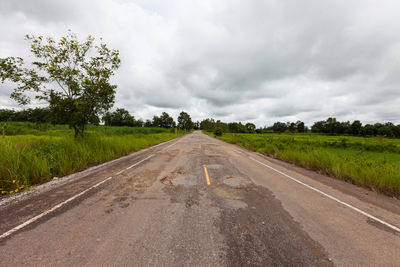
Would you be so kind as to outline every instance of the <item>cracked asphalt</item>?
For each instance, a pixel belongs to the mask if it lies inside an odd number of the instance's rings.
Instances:
[[[376,194],[336,180],[283,163],[223,142],[199,132],[194,132],[171,142],[147,149],[67,178],[62,178],[55,185],[41,187],[26,195],[17,196],[12,201],[0,200],[0,235],[38,216],[34,221],[0,240],[0,266],[336,266],[400,266],[400,233],[296,182],[252,160],[256,159],[298,180],[395,226],[400,227],[400,201]],[[42,213],[65,201],[59,208],[41,217]],[[97,187],[92,187],[108,177],[113,177]],[[205,168],[209,173],[210,186],[206,182]],[[74,198],[78,194],[87,189],[86,193]]]

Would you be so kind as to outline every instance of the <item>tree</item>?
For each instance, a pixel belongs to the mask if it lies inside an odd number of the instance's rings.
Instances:
[[[136,121],[134,116],[130,114],[128,110],[121,108],[117,108],[115,112],[109,113],[111,112],[106,112],[102,119],[103,119],[105,125],[108,126],[120,126],[139,127],[144,127],[144,123],[141,119],[137,120]],[[147,127],[151,127],[151,123],[149,120],[150,126]]]
[[[272,127],[272,130],[275,132],[281,133],[286,131],[287,129],[287,124],[282,122],[275,122]]]
[[[292,133],[294,133],[295,132],[297,128],[295,123],[293,122],[287,122],[287,129]]]
[[[304,122],[300,121],[297,121],[296,124],[297,132],[300,133],[304,133],[306,129],[305,126]]]
[[[75,137],[84,134],[85,125],[91,120],[111,108],[114,102],[116,85],[110,84],[110,79],[114,72],[120,66],[119,51],[111,50],[102,42],[95,46],[93,37],[89,36],[81,44],[77,39],[76,35],[69,31],[66,37],[62,37],[57,43],[52,37],[45,38],[41,36],[36,37],[28,34],[25,39],[31,42],[31,52],[36,59],[28,68],[23,59],[11,57],[0,59],[0,75],[1,81],[10,80],[17,85],[10,97],[22,105],[30,103],[31,99],[31,93],[35,94],[35,99],[48,102],[51,112],[58,117],[62,117],[75,131]]]
[[[134,126],[135,121],[133,116],[131,115],[130,114],[128,110],[122,108],[118,108],[115,112],[109,113],[111,112],[108,112],[103,116],[103,120],[106,126]]]
[[[157,116],[153,116],[152,122],[152,126],[155,127],[161,127],[161,121],[160,117]]]
[[[134,116],[132,116],[134,120],[134,122],[133,126],[136,127],[143,127],[144,125],[144,121],[141,119],[136,120],[135,121]]]
[[[103,115],[102,119],[104,123],[104,125],[109,126],[111,126],[112,125],[113,115],[111,112],[107,112]]]
[[[245,127],[247,132],[250,133],[254,133],[256,128],[255,124],[251,123],[246,123]]]
[[[6,109],[0,109],[0,121],[11,121],[13,116],[14,116],[15,112],[14,110]]]
[[[380,135],[387,137],[396,137],[397,135],[397,130],[398,130],[396,126],[392,123],[390,122],[388,122],[383,125],[380,126],[377,131],[379,136]]]
[[[215,126],[215,122],[214,119],[210,118],[209,118],[202,120],[200,123],[200,129],[203,130],[210,132],[214,130]]]
[[[375,128],[374,126],[370,124],[367,124],[361,129],[360,134],[363,136],[372,136],[376,135]]]
[[[183,111],[182,111],[179,116],[178,119],[178,127],[182,129],[188,130],[193,128],[193,123],[189,114]]]
[[[240,122],[231,122],[233,123],[228,123],[228,131],[234,133],[244,133],[246,132],[246,128],[245,125],[244,125]]]
[[[311,127],[311,131],[314,133],[322,133],[324,132],[325,122],[326,121],[317,121],[319,122],[315,122]]]
[[[173,119],[168,113],[165,112],[164,111],[160,117],[160,127],[167,128],[171,128],[175,126],[175,123]]]
[[[359,120],[355,120],[350,126],[350,131],[352,135],[359,135],[361,131],[362,125],[362,124]]]

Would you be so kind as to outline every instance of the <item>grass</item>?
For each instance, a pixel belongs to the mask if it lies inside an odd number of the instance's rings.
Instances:
[[[1,195],[13,193],[48,181],[55,177],[60,177],[84,169],[88,167],[120,157],[149,146],[181,136],[184,133],[173,134],[170,129],[151,128],[115,127],[93,126],[89,127],[83,139],[74,139],[72,130],[63,125],[50,126],[40,129],[32,123],[10,123],[5,139],[0,137],[0,191]]]
[[[372,138],[341,136],[330,136],[302,134],[230,134],[228,133],[218,137],[219,139],[242,146],[254,151],[276,158],[341,179],[354,183],[391,196],[400,197],[400,140],[396,139],[388,139],[380,137]]]

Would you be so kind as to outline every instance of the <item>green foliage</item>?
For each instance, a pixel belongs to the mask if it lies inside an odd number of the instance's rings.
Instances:
[[[159,127],[168,128],[170,128],[175,127],[175,123],[173,119],[168,113],[165,112],[164,111],[160,117],[160,123]]]
[[[275,132],[280,133],[285,132],[288,128],[287,124],[285,123],[280,122],[276,122],[272,127],[272,130]]]
[[[134,116],[130,115],[128,111],[122,108],[118,108],[115,112],[107,112],[103,117],[104,124],[108,126],[123,126],[138,127],[142,127],[143,123],[141,120],[135,120]]]
[[[255,151],[293,163],[306,168],[314,170],[345,180],[349,181],[355,184],[368,187],[376,191],[379,191],[389,195],[400,196],[400,167],[398,163],[400,159],[400,141],[382,138],[343,137],[331,136],[311,135],[265,134],[261,135],[251,134],[226,134],[220,137],[223,140],[243,146]]]
[[[342,135],[365,136],[375,136],[379,135],[381,136],[395,138],[400,138],[400,125],[397,126],[390,122],[384,124],[380,123],[375,123],[374,125],[368,124],[363,127],[361,121],[355,120],[351,125],[349,121],[345,122],[340,122],[335,119],[337,118],[329,118],[325,121],[321,121],[315,122],[311,128],[312,133],[322,133],[332,135]]]
[[[246,123],[245,128],[246,128],[246,132],[249,133],[254,133],[256,129],[256,128],[255,124],[251,123]]]
[[[147,127],[154,126],[152,127],[157,127],[170,128],[175,127],[175,123],[173,119],[168,113],[164,112],[163,112],[160,117],[156,116],[154,116],[152,122],[150,121],[146,121],[145,126]]]
[[[215,130],[214,133],[215,136],[222,136],[223,133],[221,129],[219,128]]]
[[[11,57],[0,59],[0,77],[2,81],[9,80],[15,83],[16,87],[10,97],[24,105],[30,103],[30,94],[34,94],[36,99],[48,102],[52,113],[59,121],[56,122],[69,124],[75,131],[76,137],[79,133],[82,137],[87,123],[98,120],[98,115],[112,107],[114,101],[116,85],[109,84],[110,78],[114,75],[114,71],[120,67],[119,51],[111,50],[103,43],[95,46],[93,37],[89,36],[84,42],[80,43],[75,34],[69,32],[66,37],[62,37],[58,42],[51,38],[38,37],[27,35],[26,39],[31,42],[31,53],[35,58],[30,67],[26,67],[23,59]]]
[[[30,123],[19,123],[11,122],[10,126],[16,135],[7,135],[4,139],[0,138],[0,190],[1,194],[10,194],[29,187],[49,181],[55,176],[60,177],[102,162],[110,160],[133,152],[146,147],[178,137],[183,133],[177,135],[169,129],[158,128],[89,126],[84,137],[76,139],[72,130],[65,125],[51,125],[45,130],[36,128],[36,124]]]
[[[193,129],[194,124],[193,123],[189,114],[183,111],[182,111],[179,116],[178,119],[178,127],[181,129],[188,130]]]

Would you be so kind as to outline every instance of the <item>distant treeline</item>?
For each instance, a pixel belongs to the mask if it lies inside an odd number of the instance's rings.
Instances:
[[[190,115],[183,111],[179,115],[176,123],[174,120],[168,113],[164,112],[159,116],[154,116],[152,120],[143,121],[142,119],[137,119],[126,110],[122,108],[118,108],[113,112],[107,112],[101,117],[91,117],[88,124],[99,125],[101,121],[107,126],[117,126],[140,127],[153,127],[172,128],[177,127],[183,129],[199,129],[199,122],[192,122]],[[0,109],[0,122],[11,121],[21,121],[19,122],[27,121],[37,123],[67,124],[67,121],[62,118],[55,116],[53,112],[48,108],[36,108],[34,109],[26,109],[18,111],[10,109]]]
[[[0,122],[9,121],[17,121],[22,122],[27,121],[37,123],[41,123],[64,124],[68,124],[67,119],[59,116],[55,116],[53,111],[52,113],[51,108],[45,107],[47,108],[36,108],[32,109],[32,108],[17,111],[10,109],[0,109]],[[100,119],[97,117],[92,117],[88,119],[89,124],[97,125],[100,123]]]
[[[397,126],[390,122],[384,123],[385,124],[379,123],[362,125],[362,123],[358,120],[356,120],[351,123],[348,121],[344,122],[340,122],[335,119],[337,118],[328,118],[327,120],[315,122],[311,128],[311,132],[316,133],[321,133],[333,135],[340,135],[347,134],[345,135],[364,136],[377,136],[377,135],[389,137],[393,137],[400,138],[400,125]]]
[[[200,122],[193,122],[189,114],[183,111],[180,114],[176,122],[168,113],[164,112],[159,116],[155,116],[150,120],[137,119],[126,110],[118,107],[114,112],[108,112],[101,118],[98,117],[90,118],[89,124],[99,125],[101,121],[107,126],[153,127],[172,128],[177,127],[183,129],[200,129],[210,132],[251,133],[281,133],[285,132],[294,133],[305,133],[309,132],[333,135],[374,136],[383,136],[400,138],[400,125],[395,125],[391,122],[370,124],[363,125],[359,120],[341,122],[336,120],[336,118],[329,118],[326,120],[315,122],[309,129],[303,121],[291,122],[276,122],[271,126],[260,128],[256,128],[255,124],[251,123],[232,122],[228,123],[210,118],[205,119]],[[28,121],[38,123],[67,124],[62,118],[55,117],[49,108],[37,108],[33,109],[27,109],[19,111],[8,109],[0,109],[0,121]]]
[[[309,130],[302,121],[292,122],[282,123],[284,122],[277,122],[272,125],[273,126],[261,128],[256,128],[255,124],[251,123],[242,124],[241,122],[236,122],[226,123],[219,120],[215,121],[211,117],[200,122],[200,129],[210,132],[214,132],[219,131],[217,132],[244,133],[260,133],[258,134],[267,133],[281,133],[286,132],[297,133],[301,133],[308,132]]]
[[[342,135],[365,136],[378,136],[376,135],[400,138],[400,125],[395,126],[392,122],[369,124],[364,125],[358,120],[356,120],[351,123],[349,121],[341,122],[337,121],[336,118],[329,118],[326,120],[315,122],[310,129],[301,121],[293,122],[275,122],[272,126],[261,128],[256,128],[254,124],[250,123],[243,124],[239,122],[226,123],[212,119],[206,119],[200,122],[200,129],[212,132],[218,131],[236,133],[281,133],[285,132],[294,133],[304,133],[306,132],[319,133],[331,135]]]

